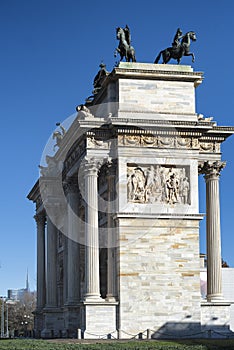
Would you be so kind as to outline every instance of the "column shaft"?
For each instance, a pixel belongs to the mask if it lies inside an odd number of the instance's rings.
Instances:
[[[214,179],[207,179],[206,184],[206,191],[207,195],[206,204],[207,202],[206,210],[207,216],[206,220],[207,230],[207,299],[209,300],[222,298],[222,282],[221,259],[221,252],[220,229],[220,214],[219,191],[219,179],[218,177]]]
[[[85,181],[85,186],[86,208],[85,240],[85,275],[86,287],[85,300],[92,299],[100,299],[100,288],[99,265],[99,244],[98,221],[98,202],[97,179],[98,173],[97,164],[94,162],[86,162]]]
[[[49,217],[47,217],[47,278],[46,299],[46,307],[56,307],[57,305],[57,250],[57,229],[56,227]]]
[[[46,291],[45,270],[45,225],[46,219],[44,214],[35,215],[35,219],[37,224],[37,309],[40,310],[45,307],[46,295]]]
[[[207,301],[214,301],[223,299],[222,292],[221,248],[220,220],[220,207],[219,186],[219,182],[220,172],[226,164],[221,162],[215,161],[217,162],[205,162],[202,170],[205,175],[206,185],[206,219],[207,255]]]
[[[78,303],[80,298],[79,283],[79,229],[78,206],[78,191],[76,183],[69,184],[68,195],[68,242],[67,240],[68,248],[67,246],[68,252],[68,267],[67,265],[68,273],[68,303],[73,305]]]
[[[115,224],[112,216],[114,211],[115,191],[115,170],[112,163],[111,163],[109,168],[107,172],[108,190],[108,209],[107,218],[108,220],[107,224],[108,232],[108,242],[107,251],[108,255],[107,262],[107,296],[106,300],[111,301],[116,301],[116,252],[115,229]]]

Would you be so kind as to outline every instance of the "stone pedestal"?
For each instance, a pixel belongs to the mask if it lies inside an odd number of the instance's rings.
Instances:
[[[210,338],[214,338],[227,337],[231,335],[230,328],[230,303],[225,301],[220,301],[216,300],[215,302],[201,302],[201,323],[202,331],[205,332],[204,336]]]
[[[84,302],[83,311],[83,324],[82,328],[83,328],[84,339],[108,339],[112,334],[115,338],[117,334],[116,327],[116,309],[117,303],[113,303],[104,301],[99,303],[91,302]]]

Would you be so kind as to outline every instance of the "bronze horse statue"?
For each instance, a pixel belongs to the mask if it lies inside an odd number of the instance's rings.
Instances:
[[[191,31],[188,31],[181,39],[181,43],[177,37],[178,41],[178,44],[173,44],[173,46],[165,49],[161,51],[160,52],[156,58],[154,63],[158,63],[160,59],[160,58],[162,54],[163,63],[162,61],[163,64],[169,63],[170,59],[176,59],[178,63],[179,64],[183,56],[192,56],[192,63],[193,61],[194,63],[195,59],[194,53],[190,52],[190,45],[191,41],[196,41],[196,36],[195,32]],[[178,32],[179,28],[177,31]]]
[[[120,62],[125,57],[127,62],[133,61],[131,62],[136,62],[135,54],[135,50],[134,49],[131,45],[131,40],[129,27],[126,24],[126,26],[124,29],[119,27],[117,28],[116,29],[116,37],[118,41],[119,39],[119,44],[118,48],[116,48],[115,53],[115,57],[116,57],[118,52],[120,55]]]

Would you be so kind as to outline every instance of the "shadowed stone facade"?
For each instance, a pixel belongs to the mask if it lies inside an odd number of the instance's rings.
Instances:
[[[226,163],[221,161],[221,143],[234,132],[234,128],[217,126],[216,122],[195,112],[195,88],[202,82],[203,76],[201,72],[194,72],[190,66],[160,65],[137,63],[121,63],[110,73],[106,73],[101,85],[92,102],[76,109],[78,113],[71,126],[63,136],[55,154],[47,159],[48,167],[41,168],[41,176],[27,197],[36,203],[37,241],[37,283],[38,301],[35,313],[35,327],[38,336],[45,337],[53,336],[95,338],[112,336],[122,338],[130,338],[134,335],[146,332],[156,338],[165,335],[192,334],[210,326],[210,317],[218,317],[217,327],[224,331],[228,329],[229,303],[222,299],[219,191],[219,176]],[[200,288],[199,223],[203,216],[199,211],[198,196],[198,174],[203,174],[206,182],[207,218],[207,229],[208,289],[207,302],[201,301]]]

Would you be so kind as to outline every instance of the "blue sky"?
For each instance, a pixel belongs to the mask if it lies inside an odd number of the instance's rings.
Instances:
[[[193,29],[197,35],[197,42],[192,44],[191,50],[196,54],[196,61],[192,65],[195,71],[203,71],[205,80],[197,90],[197,112],[209,116],[213,116],[219,125],[234,125],[234,99],[233,90],[234,67],[233,63],[234,51],[233,39],[234,35],[233,19],[234,5],[233,0],[213,1],[151,1],[147,0],[139,2],[121,1],[37,0],[0,0],[0,104],[1,120],[0,124],[1,136],[1,190],[0,213],[1,217],[0,240],[0,295],[6,295],[7,288],[24,288],[28,267],[30,288],[35,289],[36,273],[36,227],[33,219],[34,207],[26,198],[27,194],[39,175],[38,165],[46,143],[54,129],[56,122],[64,120],[75,112],[75,107],[91,94],[93,79],[102,60],[106,63],[108,70],[112,70],[116,60],[113,55],[114,50],[118,43],[115,37],[115,27],[128,24],[132,34],[132,44],[135,48],[138,62],[152,63],[160,50],[170,45],[177,28],[180,27],[185,32]],[[223,144],[223,159],[227,161],[227,166],[221,175],[222,253],[223,257],[230,265],[234,266],[233,202],[234,198],[233,173],[234,169],[234,135]],[[201,178],[201,191],[200,212],[204,212],[205,191],[204,180]],[[205,226],[203,221],[201,227],[201,251],[205,251]],[[191,58],[183,58],[181,64],[191,64]]]

